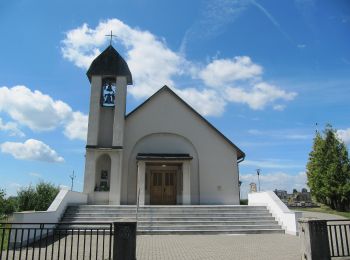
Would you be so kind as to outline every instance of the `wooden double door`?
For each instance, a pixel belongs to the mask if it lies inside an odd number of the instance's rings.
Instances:
[[[172,205],[176,204],[176,171],[151,171],[150,188],[150,204],[155,205]]]

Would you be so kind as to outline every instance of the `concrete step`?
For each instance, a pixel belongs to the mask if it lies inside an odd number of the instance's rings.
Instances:
[[[266,209],[266,207],[262,206],[258,206],[238,205],[147,205],[143,206],[139,206],[139,209],[174,209],[178,208],[185,209],[187,208],[192,209],[199,209],[203,208],[214,209],[226,208],[230,209],[237,208],[242,208],[246,209],[255,208]],[[113,208],[119,208],[123,209],[132,208],[136,208],[136,206],[134,205],[77,205],[73,206],[69,206],[69,208],[108,208],[106,209]]]
[[[266,207],[207,205],[191,206],[180,206],[144,206],[139,208],[137,217],[138,225],[138,234],[248,234],[271,233],[285,233],[283,231]],[[103,223],[136,221],[136,206],[95,205],[69,206],[61,221],[66,223],[70,228],[78,230],[79,227],[89,227],[96,232],[100,232],[97,227],[107,227]],[[91,223],[99,223],[97,226]]]
[[[142,235],[169,235],[178,234],[182,235],[207,234],[213,235],[218,234],[250,234],[284,234],[284,230],[283,230],[279,228],[274,228],[276,229],[263,229],[245,230],[239,229],[231,230],[227,229],[215,230],[199,230],[201,231],[188,229],[189,230],[147,230],[137,231],[137,234]]]
[[[138,213],[139,215],[144,214],[150,215],[159,214],[234,214],[232,213],[239,214],[268,214],[270,213],[266,210],[251,210],[247,211],[239,210],[241,211],[225,210],[220,210],[214,211],[215,210],[210,211],[204,210],[179,211],[181,210],[158,211],[154,210],[150,211],[143,210],[139,210]],[[136,210],[97,210],[88,209],[84,210],[67,210],[66,213],[69,214],[89,214],[87,213],[96,214],[136,214]]]
[[[161,212],[157,212],[155,213],[138,213],[138,217],[152,218],[159,217],[185,217],[183,218],[192,217],[264,217],[271,216],[271,213],[266,212],[262,213],[226,213],[203,213],[199,212],[191,213],[175,213],[169,212],[165,213]],[[93,212],[85,213],[69,213],[69,212],[64,214],[65,217],[101,217],[99,216],[108,217],[135,217],[136,213],[132,214],[128,213],[122,213],[118,212],[114,213],[91,213]]]
[[[237,217],[233,218],[229,217],[213,217],[209,218],[205,217],[196,217],[186,218],[180,217],[158,218],[138,218],[138,222],[160,222],[164,221],[169,222],[187,222],[185,221],[192,222],[212,222],[235,221],[250,221],[254,222],[275,221],[275,219],[271,216],[267,217],[253,218],[241,217]],[[97,217],[93,218],[89,217],[66,217],[62,218],[62,222],[116,222],[127,221],[125,220],[132,221],[136,221],[136,216],[130,217],[106,217],[100,216],[102,217]]]
[[[248,229],[229,229],[225,228],[213,230],[204,229],[198,230],[188,229],[184,230],[172,229],[171,230],[167,229],[158,230],[146,229],[139,229],[138,227],[137,234],[140,235],[165,235],[178,234],[183,235],[194,234],[192,235],[201,234],[235,234],[239,235],[250,234],[284,234],[284,230],[283,230],[278,227],[276,228],[270,228]],[[78,229],[82,227],[80,226],[71,225],[69,226],[66,225],[62,231],[63,232],[69,234],[73,233],[74,234],[82,234],[85,232],[89,235],[101,234],[106,235],[110,234],[109,226],[100,226],[102,227],[92,226],[85,226],[83,231]],[[103,227],[105,230],[99,229]],[[72,229],[67,231],[67,228]]]
[[[271,228],[269,229],[253,229],[249,230],[245,229],[235,229],[231,230],[229,229],[207,230],[194,230],[190,229],[184,230],[138,230],[137,233],[139,235],[193,235],[208,235],[229,234],[241,235],[254,234],[284,234],[284,230],[283,230],[279,228]]]
[[[138,221],[138,226],[146,227],[151,226],[172,226],[170,225],[177,226],[187,226],[206,225],[224,226],[231,225],[255,225],[259,224],[270,225],[278,225],[277,221],[269,221],[271,220],[265,221],[257,220],[255,221],[155,221],[157,222],[151,221]]]
[[[193,207],[183,206],[171,206],[173,207],[168,206],[162,207],[156,206],[146,206],[142,207],[138,207],[138,211],[143,212],[169,212],[167,211],[175,212],[179,211],[180,212],[191,212],[195,211],[199,212],[204,211],[212,212],[237,211],[245,211],[243,212],[252,211],[267,211],[266,207],[244,206],[246,207],[238,206],[224,207],[220,206],[220,207],[197,206]],[[121,211],[125,212],[130,211],[137,211],[135,206],[130,207],[130,206],[126,207],[122,206],[93,206],[87,205],[85,206],[75,206],[77,207],[72,206],[67,208],[67,211]]]
[[[155,231],[158,230],[179,230],[177,231],[184,230],[195,230],[199,231],[204,230],[237,230],[235,229],[242,230],[247,230],[266,229],[270,229],[279,228],[278,225],[227,225],[223,226],[209,225],[204,225],[196,224],[198,225],[186,226],[177,225],[163,226],[138,226],[138,231],[149,230]]]

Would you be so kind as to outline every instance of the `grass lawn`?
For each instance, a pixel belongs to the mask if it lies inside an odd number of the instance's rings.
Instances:
[[[8,245],[9,234],[9,230],[8,229],[4,229],[5,227],[8,228],[10,227],[10,224],[5,224],[7,225],[0,224],[0,249],[6,250]],[[6,219],[1,219],[0,217],[0,222],[5,222],[8,220]]]
[[[316,212],[332,214],[342,216],[347,218],[350,219],[350,212],[346,212],[338,211],[332,209],[325,205],[321,205],[320,207],[316,208],[291,208],[291,210],[298,211],[307,211]]]

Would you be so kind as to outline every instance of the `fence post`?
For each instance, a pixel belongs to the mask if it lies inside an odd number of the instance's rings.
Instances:
[[[330,253],[328,237],[327,224],[327,220],[318,220],[314,219],[301,218],[299,221],[299,233],[301,240],[301,246],[302,260],[330,260]]]
[[[114,226],[113,247],[113,260],[136,260],[136,222],[114,222]]]

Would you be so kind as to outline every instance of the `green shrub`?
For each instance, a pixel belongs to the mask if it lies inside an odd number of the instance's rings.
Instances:
[[[248,205],[248,199],[241,199],[240,201],[240,205]]]
[[[36,185],[35,189],[31,186],[21,189],[17,194],[18,207],[19,211],[27,211],[32,210],[39,211],[43,211],[47,210],[50,205],[53,201],[59,191],[59,188],[50,183],[41,182]]]
[[[27,186],[29,187],[21,188],[17,193],[18,205],[19,211],[26,211],[33,210],[35,209],[36,197],[36,193],[35,189],[31,186]]]

